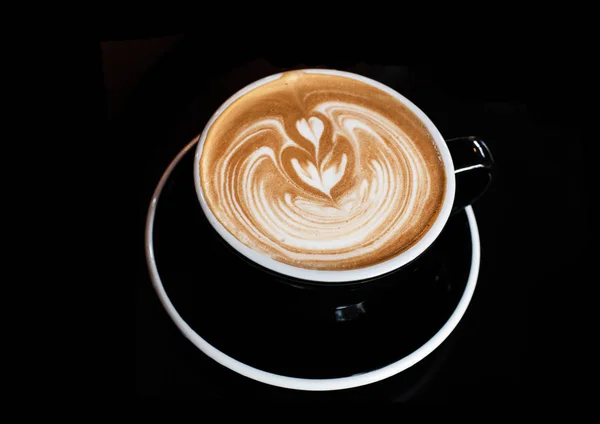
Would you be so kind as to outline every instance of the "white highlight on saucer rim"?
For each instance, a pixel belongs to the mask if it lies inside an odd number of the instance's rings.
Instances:
[[[156,208],[162,190],[172,171],[187,151],[198,142],[194,138],[175,158],[167,168],[155,190],[148,209],[145,232],[145,254],[153,286],[165,310],[185,337],[209,357],[218,363],[244,376],[266,384],[289,389],[313,391],[326,391],[347,389],[367,385],[393,376],[416,364],[436,349],[454,330],[462,318],[473,296],[477,282],[480,265],[480,240],[476,218],[471,205],[465,208],[471,235],[471,244],[472,248],[471,265],[467,282],[463,294],[451,316],[435,335],[418,349],[397,361],[378,369],[346,377],[327,379],[307,379],[285,376],[264,371],[241,362],[225,354],[207,342],[187,324],[179,314],[170,300],[162,283],[156,263],[154,250],[153,231]]]

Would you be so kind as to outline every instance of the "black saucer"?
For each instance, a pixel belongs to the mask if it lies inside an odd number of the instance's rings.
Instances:
[[[253,266],[231,251],[205,219],[195,194],[192,176],[193,142],[184,148],[165,173],[155,193],[148,216],[146,250],[150,272],[156,290],[168,313],[185,336],[211,358],[241,374],[277,386],[314,390],[326,390],[360,386],[392,376],[418,362],[440,345],[453,330],[466,310],[475,288],[479,264],[479,241],[475,219],[470,207],[450,219],[440,237],[417,261],[410,274],[392,273],[367,287],[316,289],[291,285]]]

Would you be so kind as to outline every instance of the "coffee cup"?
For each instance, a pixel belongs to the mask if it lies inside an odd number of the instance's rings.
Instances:
[[[239,256],[281,280],[302,285],[341,286],[365,283],[409,267],[429,249],[442,232],[450,216],[475,201],[490,186],[494,165],[492,155],[484,142],[475,136],[445,140],[432,121],[412,102],[388,86],[359,74],[327,69],[304,69],[281,73],[260,79],[235,93],[213,114],[200,135],[195,154],[193,174],[196,194],[207,220],[225,243]]]

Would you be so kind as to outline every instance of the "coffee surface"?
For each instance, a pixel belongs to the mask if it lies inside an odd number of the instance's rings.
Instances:
[[[307,269],[334,270],[356,269],[380,263],[400,254],[418,242],[436,220],[443,203],[446,183],[444,165],[431,135],[423,123],[397,98],[364,82],[342,76],[293,71],[284,73],[282,77],[252,90],[236,100],[215,120],[205,139],[200,160],[200,181],[208,206],[220,223],[243,244],[280,262]]]

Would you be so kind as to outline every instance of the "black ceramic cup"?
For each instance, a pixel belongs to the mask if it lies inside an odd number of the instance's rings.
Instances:
[[[493,161],[490,151],[482,140],[472,137],[450,140],[446,142],[431,120],[415,105],[396,91],[376,81],[357,74],[335,70],[315,69],[303,69],[307,73],[336,75],[357,80],[375,87],[393,96],[413,112],[426,127],[432,137],[444,166],[446,184],[443,202],[437,217],[428,229],[414,245],[393,257],[372,265],[355,269],[335,270],[308,269],[283,263],[244,244],[237,238],[218,220],[208,204],[201,181],[200,164],[206,137],[214,122],[237,99],[265,84],[281,78],[283,74],[277,74],[263,78],[243,88],[232,96],[214,113],[201,134],[195,151],[194,170],[194,180],[196,193],[201,207],[208,221],[225,242],[240,256],[245,258],[261,269],[288,283],[303,286],[335,287],[364,286],[392,272],[404,271],[432,245],[441,233],[450,216],[470,204],[484,192],[491,179]]]
[[[212,213],[204,198],[199,180],[199,161],[205,137],[213,122],[233,100],[253,89],[280,76],[275,75],[259,80],[234,94],[209,120],[200,136],[175,159],[161,180],[151,204],[147,226],[147,255],[153,281],[162,301],[182,332],[207,354],[235,371],[261,381],[286,387],[320,390],[357,386],[375,380],[368,377],[351,382],[345,379],[374,370],[380,375],[385,367],[402,357],[410,367],[412,354],[427,343],[449,319],[464,294],[465,285],[472,271],[470,223],[463,210],[483,194],[491,182],[494,170],[494,161],[485,143],[475,136],[445,140],[429,118],[405,97],[379,82],[352,73],[319,69],[307,71],[347,76],[368,83],[393,95],[409,108],[427,126],[440,152],[446,172],[446,190],[441,212],[427,233],[412,247],[398,256],[375,266],[347,271],[326,271],[302,269],[280,263],[243,245],[222,226]]]

